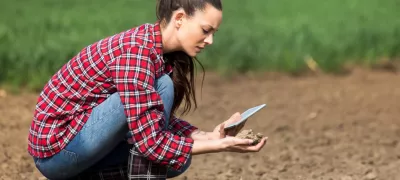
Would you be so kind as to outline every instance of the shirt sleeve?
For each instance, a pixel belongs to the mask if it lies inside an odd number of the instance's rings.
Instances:
[[[109,66],[112,78],[121,99],[127,119],[129,129],[132,134],[132,139],[137,150],[149,160],[165,165],[170,166],[175,169],[181,169],[189,157],[191,152],[194,140],[187,137],[175,135],[168,131],[163,131],[163,108],[161,98],[155,89],[154,85],[155,81],[155,67],[150,57],[150,49],[144,47],[136,46],[125,50],[122,54],[111,59]]]
[[[169,123],[168,129],[173,133],[180,136],[190,137],[191,133],[196,130],[198,129],[198,128],[192,125],[186,121],[185,121],[174,116],[173,117]]]

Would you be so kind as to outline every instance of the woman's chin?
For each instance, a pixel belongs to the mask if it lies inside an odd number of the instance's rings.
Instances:
[[[195,51],[197,50],[194,50],[190,51],[185,51],[186,55],[187,54],[191,57],[196,57],[196,55],[200,52]]]

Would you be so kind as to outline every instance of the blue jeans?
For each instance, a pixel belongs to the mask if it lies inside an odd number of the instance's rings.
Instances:
[[[123,106],[118,93],[114,93],[101,104],[94,108],[90,117],[82,129],[62,151],[51,157],[42,159],[34,158],[35,165],[43,175],[50,179],[66,179],[75,176],[84,171],[97,171],[104,168],[122,165],[127,165],[128,162],[129,150],[134,146],[127,143],[125,138],[129,136],[128,131],[128,126],[124,112]],[[173,103],[174,95],[174,89],[172,79],[167,75],[162,75],[156,82],[156,90],[160,95],[164,105],[164,112],[166,123],[165,129],[167,127]],[[191,157],[180,172],[169,168],[167,176],[169,178],[178,176],[188,169],[191,163]]]

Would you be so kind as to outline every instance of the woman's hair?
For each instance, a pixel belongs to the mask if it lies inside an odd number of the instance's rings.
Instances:
[[[193,100],[195,108],[197,108],[197,104],[195,92],[194,73],[195,68],[194,59],[198,62],[202,68],[203,72],[204,72],[204,68],[200,62],[195,58],[190,57],[189,55],[182,51],[178,51],[164,54],[165,63],[173,66],[172,80],[174,85],[174,100],[171,112],[171,117],[173,116],[181,104],[184,99],[185,101],[185,105],[182,114],[189,112],[192,106],[191,99]],[[193,16],[196,10],[204,10],[207,3],[217,9],[222,11],[222,7],[221,0],[157,0],[156,15],[158,20],[162,24],[167,24],[170,22],[173,12],[181,8],[185,11],[186,15]],[[204,79],[204,74],[203,75],[203,81]],[[190,77],[189,79],[188,74]]]

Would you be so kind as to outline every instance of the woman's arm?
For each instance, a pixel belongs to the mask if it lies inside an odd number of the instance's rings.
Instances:
[[[221,145],[221,143],[217,140],[195,140],[193,146],[191,155],[195,155],[210,153],[214,153],[223,151]]]
[[[197,140],[212,140],[219,139],[219,133],[212,132],[208,132],[202,131],[198,129],[194,131],[193,131],[190,136],[190,137],[196,141]]]
[[[262,149],[266,142],[267,138],[263,138],[257,145],[252,146],[253,140],[247,139],[243,139],[231,136],[228,136],[220,139],[210,140],[195,140],[193,146],[191,154],[194,155],[204,154],[208,153],[225,152],[237,152],[242,153],[253,152],[257,152]]]

